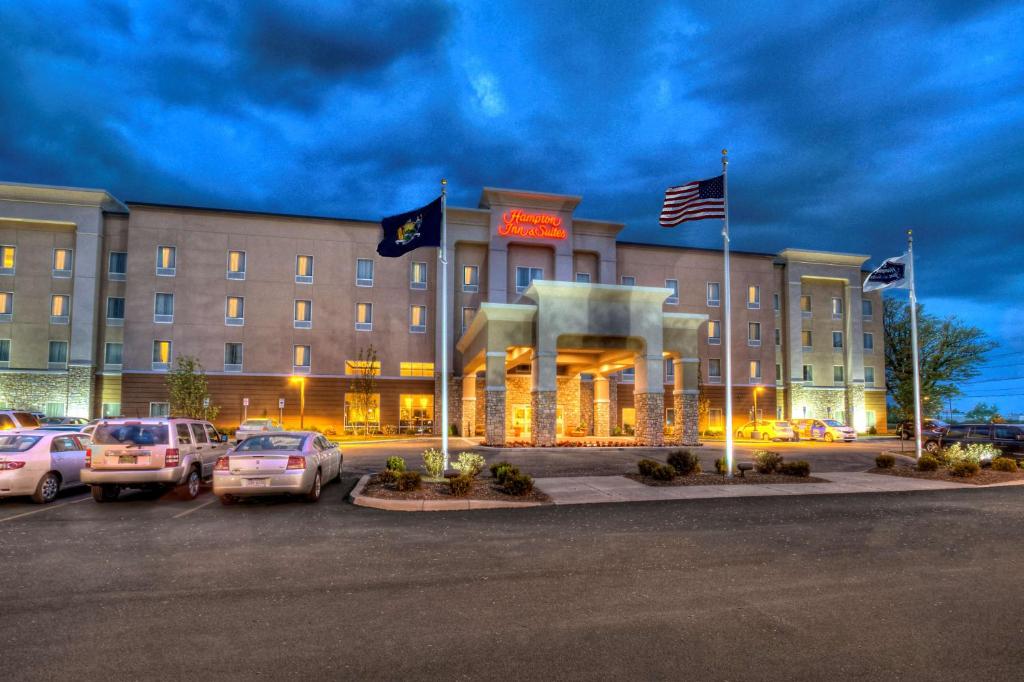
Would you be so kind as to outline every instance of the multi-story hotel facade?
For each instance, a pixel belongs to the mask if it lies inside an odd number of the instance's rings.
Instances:
[[[528,441],[541,445],[585,435],[633,434],[644,443],[696,442],[701,432],[724,430],[723,264],[721,251],[618,241],[624,224],[576,217],[580,197],[485,188],[476,208],[447,208],[449,344],[442,347],[438,312],[442,306],[437,249],[420,249],[400,258],[382,258],[375,253],[381,230],[377,222],[118,201],[106,191],[0,183],[0,405],[73,416],[140,416],[168,414],[166,375],[179,355],[197,358],[205,369],[218,423],[229,428],[247,417],[282,417],[288,426],[298,426],[301,405],[305,424],[327,429],[439,430],[441,352],[449,353],[449,428],[493,443]],[[734,429],[758,414],[766,418],[833,417],[861,429],[886,427],[881,297],[861,290],[867,256],[791,249],[778,253],[732,252],[732,344]],[[374,388],[367,403],[354,388],[371,345],[376,353]]]

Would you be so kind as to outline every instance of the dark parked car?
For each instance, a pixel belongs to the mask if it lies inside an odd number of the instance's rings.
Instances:
[[[1004,455],[1019,460],[1024,459],[1024,424],[958,424],[949,426],[941,441],[943,446],[958,443],[964,446],[978,443],[994,445]]]
[[[934,452],[939,448],[942,436],[944,435],[949,427],[949,423],[936,419],[925,419],[922,423],[922,448],[929,452]],[[906,420],[898,424],[895,431],[896,435],[902,440],[914,440],[914,420]]]

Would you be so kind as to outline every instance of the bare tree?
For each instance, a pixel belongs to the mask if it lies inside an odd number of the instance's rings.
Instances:
[[[369,434],[369,411],[376,406],[376,378],[379,373],[379,365],[375,348],[371,345],[365,349],[360,348],[357,355],[357,360],[354,367],[357,377],[352,384],[352,389],[355,396],[355,406],[361,411],[365,434]]]

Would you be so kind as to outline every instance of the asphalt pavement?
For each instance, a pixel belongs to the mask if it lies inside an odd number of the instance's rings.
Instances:
[[[1021,488],[909,493],[725,499],[446,513],[399,513],[357,508],[343,500],[356,478],[350,477],[327,488],[319,505],[275,499],[222,507],[207,490],[192,502],[132,495],[112,504],[96,504],[78,491],[45,508],[12,501],[0,502],[0,634],[4,679],[293,679],[991,679],[1020,679],[1024,499]]]

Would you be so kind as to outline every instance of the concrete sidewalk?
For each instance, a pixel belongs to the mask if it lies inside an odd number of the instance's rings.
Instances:
[[[837,494],[945,490],[969,488],[974,489],[992,487],[867,473],[832,472],[814,474],[816,478],[826,479],[826,483],[758,484],[670,486],[648,486],[622,476],[602,476],[541,478],[535,479],[535,486],[548,495],[556,505],[641,501],[794,495]],[[1024,485],[1024,481],[995,486]]]

